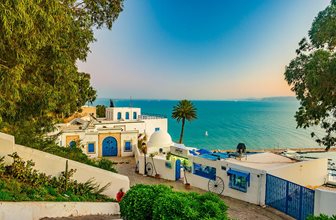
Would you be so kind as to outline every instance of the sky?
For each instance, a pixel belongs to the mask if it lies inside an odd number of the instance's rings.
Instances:
[[[248,98],[256,98],[276,96],[290,96],[294,95],[284,78],[285,67],[295,56],[295,50],[300,40],[306,36],[315,16],[329,4],[330,0],[196,0],[125,0],[123,11],[115,22],[111,30],[104,29],[95,31],[96,42],[90,45],[91,51],[86,61],[78,63],[79,70],[91,73],[91,82],[97,91],[98,98],[167,99],[207,99],[214,100]]]

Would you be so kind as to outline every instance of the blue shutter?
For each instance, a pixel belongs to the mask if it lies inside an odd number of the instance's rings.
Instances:
[[[88,146],[88,153],[94,153],[95,152],[95,148],[94,143],[89,143]]]
[[[158,127],[154,129],[156,130],[154,131],[160,131],[160,128]]]
[[[132,151],[132,146],[130,141],[126,141],[125,144],[125,151]]]
[[[133,112],[133,119],[137,119],[137,112]]]
[[[118,112],[117,117],[118,120],[122,119],[121,118],[121,112]]]

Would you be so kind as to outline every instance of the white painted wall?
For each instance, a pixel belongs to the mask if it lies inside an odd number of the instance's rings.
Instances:
[[[256,204],[260,205],[264,205],[265,203],[266,176],[266,172],[261,170],[240,166],[236,164],[233,164],[228,161],[222,160],[213,161],[209,160],[203,158],[190,156],[190,161],[196,163],[214,167],[216,168],[216,176],[219,176],[224,182],[225,187],[222,195],[228,196],[234,198]],[[238,190],[229,187],[229,177],[227,174],[227,172],[230,168],[248,173],[250,173],[250,185],[247,189],[247,192],[242,192]],[[202,189],[208,191],[209,179],[187,172],[187,177],[188,181],[191,185]],[[227,168],[223,171],[222,167]]]
[[[152,165],[154,160],[155,167],[158,174],[160,174],[161,178],[168,180],[176,181],[175,180],[175,161],[167,161],[166,159],[155,157],[152,159],[151,157],[147,156],[146,161],[151,163]],[[171,164],[171,168],[166,167],[166,162],[170,162]],[[145,169],[143,169],[139,172],[143,174],[144,170]],[[155,176],[155,171],[153,171],[153,175],[151,176]],[[142,161],[143,163],[143,160]]]
[[[38,220],[45,217],[53,218],[58,217],[80,216],[89,215],[118,215],[120,212],[118,203],[106,202],[0,202],[0,220]]]
[[[121,150],[121,156],[124,157],[129,156],[133,156],[134,154],[134,149],[138,148],[138,132],[131,132],[133,133],[128,132],[125,132],[121,133],[121,144],[120,142]],[[131,141],[132,145],[132,151],[125,151],[125,141]]]
[[[114,107],[110,108],[106,108],[106,117],[107,119],[116,121],[119,120],[118,117],[118,112],[122,113],[121,114],[121,119],[123,120],[137,120],[139,115],[141,115],[141,109],[139,108],[121,107]],[[137,114],[137,118],[135,119],[133,117],[133,112],[136,112]],[[126,119],[126,112],[130,113],[129,114],[129,119]]]
[[[315,192],[314,211],[314,215],[325,214],[329,216],[336,215],[336,191],[327,190],[321,189],[316,189]]]
[[[31,148],[19,145],[13,145],[14,141],[14,138],[11,138],[4,134],[0,132],[0,142],[1,146],[0,151],[0,156],[6,156],[6,162],[11,164],[11,158],[6,155],[17,152],[19,156],[25,160],[33,160],[35,163],[35,169],[48,175],[56,176],[65,170],[65,165],[67,159],[44,152]],[[94,178],[96,182],[102,186],[106,185],[107,183],[111,183],[111,185],[103,194],[114,198],[121,187],[126,191],[128,190],[130,185],[129,178],[126,176],[115,173],[70,160],[68,160],[69,169],[75,169],[77,170],[73,178],[80,182],[84,182],[90,179],[90,178]]]
[[[328,173],[328,162],[327,158],[323,158],[319,159],[312,160],[299,162],[290,164],[284,167],[277,168],[273,170],[268,171],[269,174],[282,178],[300,185],[308,187],[314,187],[323,185],[326,182]]]
[[[98,142],[99,144],[98,137],[98,133],[96,132],[92,133],[86,133],[85,137],[82,140],[82,144],[84,145],[84,149],[82,149],[85,154],[86,154],[91,158],[97,158],[98,156]],[[94,143],[95,145],[95,152],[93,153],[89,153],[88,150],[88,144],[90,143]]]
[[[145,132],[148,138],[155,132],[155,128],[160,128],[161,131],[163,131],[167,132],[168,130],[168,122],[167,118],[155,118],[151,119],[143,119],[142,121],[146,122],[145,123]]]

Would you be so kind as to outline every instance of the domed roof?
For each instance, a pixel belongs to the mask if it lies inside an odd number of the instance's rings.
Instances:
[[[173,143],[171,137],[167,132],[163,131],[160,130],[155,132],[151,135],[149,140],[147,144],[147,147],[152,148],[159,148],[170,147]]]

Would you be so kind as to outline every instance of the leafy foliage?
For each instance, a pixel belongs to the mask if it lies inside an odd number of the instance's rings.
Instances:
[[[177,105],[173,107],[172,116],[172,118],[176,119],[178,123],[179,122],[182,121],[182,126],[181,130],[179,143],[182,143],[183,137],[184,132],[185,120],[190,121],[197,119],[197,110],[196,108],[191,101],[187,100],[180,100]]]
[[[162,185],[147,185],[139,184],[132,187],[125,195],[121,201],[120,204],[121,215],[123,219],[128,220],[133,220],[152,219],[153,204],[156,198],[157,198],[162,194],[166,194],[172,191],[169,187]]]
[[[5,166],[2,159],[0,162],[0,167],[4,167],[4,172],[2,172],[0,180],[0,200],[13,201],[43,200],[50,201],[115,201],[101,194],[110,184],[101,187],[91,179],[84,183],[79,183],[71,178],[76,171],[72,169],[63,171],[60,176],[56,177],[48,176],[33,169],[34,162],[30,160],[25,162],[15,153],[8,155],[13,158],[13,163],[11,165]]]
[[[90,86],[90,77],[88,73],[79,72],[76,64],[78,60],[85,61],[89,50],[89,44],[95,40],[93,32],[94,28],[110,27],[122,10],[122,0],[80,0],[55,0],[51,1],[31,0],[23,0],[17,1],[5,0],[0,3],[0,125],[0,131],[12,134],[16,137],[18,143],[23,144],[25,140],[32,140],[42,138],[45,133],[52,130],[53,124],[61,118],[66,117],[79,110],[84,103],[94,101],[97,92]]]
[[[120,203],[121,215],[125,220],[155,219],[153,220],[164,219],[168,220],[171,219],[188,219],[195,220],[216,219],[220,220],[228,219],[226,212],[227,208],[223,201],[216,195],[210,193],[206,193],[202,195],[195,193],[190,193],[174,192],[169,187],[161,185],[139,185],[133,186],[126,194]]]
[[[82,149],[78,146],[70,148],[71,147],[61,147],[56,144],[55,143],[52,139],[46,139],[42,140],[37,140],[29,146],[36,149],[56,155],[62,157],[72,160],[87,164],[88,165],[93,166],[116,173],[117,171],[115,167],[115,163],[109,160],[104,158],[100,159],[90,159],[87,155],[83,153]]]
[[[106,109],[106,106],[104,105],[97,105],[96,108],[96,113],[98,118],[102,118],[105,117],[106,111],[105,113]]]
[[[318,215],[320,216],[311,216],[307,217],[307,220],[336,220],[336,215],[334,215],[330,217],[326,215],[322,214]]]
[[[292,86],[292,90],[296,93],[301,105],[295,115],[298,127],[306,128],[319,125],[326,133],[324,137],[318,137],[315,133],[311,133],[318,143],[324,145],[328,149],[336,144],[336,139],[335,135],[336,129],[336,44],[336,1],[332,0],[331,3],[325,10],[321,11],[315,19],[309,32],[309,39],[304,38],[299,44],[299,49],[297,49],[297,57],[291,61],[286,68],[285,77],[288,83]]]

